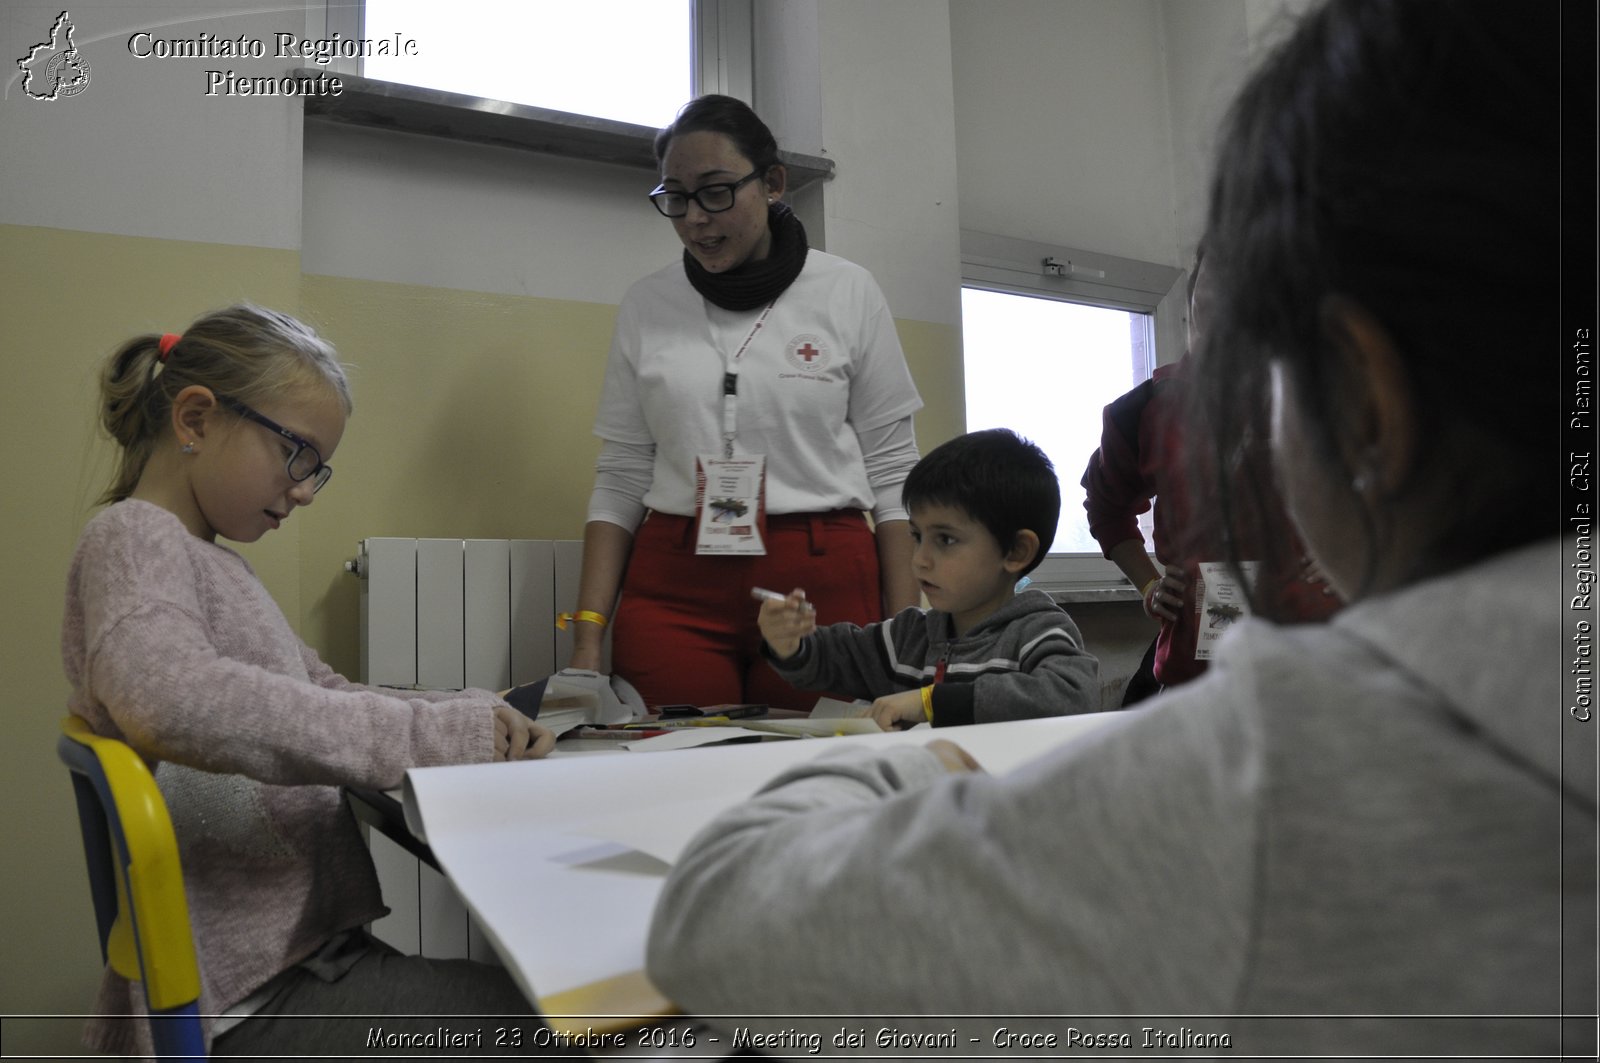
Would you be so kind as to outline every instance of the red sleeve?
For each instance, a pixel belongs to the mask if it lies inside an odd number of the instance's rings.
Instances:
[[[1107,556],[1116,545],[1129,540],[1143,541],[1137,518],[1151,508],[1151,501],[1157,493],[1152,473],[1154,456],[1143,453],[1146,434],[1142,427],[1155,395],[1155,380],[1147,380],[1104,407],[1101,445],[1091,457],[1081,482],[1086,492],[1084,505],[1087,512],[1090,533]]]

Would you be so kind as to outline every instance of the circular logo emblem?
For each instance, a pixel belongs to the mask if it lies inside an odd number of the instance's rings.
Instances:
[[[49,97],[54,98],[75,96],[85,90],[90,82],[90,67],[75,48],[71,51],[57,53],[48,61],[44,82],[51,87]]]
[[[794,366],[808,373],[818,372],[826,366],[829,360],[829,351],[823,346],[821,338],[812,334],[802,334],[790,339],[786,349],[787,357]]]

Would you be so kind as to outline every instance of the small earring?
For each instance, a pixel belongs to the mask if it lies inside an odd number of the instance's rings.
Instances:
[[[191,455],[195,453],[195,445],[193,441],[188,441],[180,448],[180,452],[187,455]]]

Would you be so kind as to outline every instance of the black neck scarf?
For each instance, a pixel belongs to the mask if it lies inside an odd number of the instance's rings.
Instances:
[[[686,249],[683,255],[685,272],[690,283],[703,297],[721,308],[732,311],[748,311],[771,303],[792,283],[802,270],[809,248],[804,228],[791,209],[783,202],[769,205],[768,224],[773,238],[767,258],[750,262],[721,273],[709,273]]]

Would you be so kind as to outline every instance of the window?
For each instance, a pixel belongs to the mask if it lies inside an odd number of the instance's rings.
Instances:
[[[1090,456],[1099,445],[1104,406],[1149,376],[1159,362],[1175,360],[1178,351],[1158,359],[1157,308],[1181,274],[1176,269],[964,231],[962,301],[966,421],[968,431],[1007,426],[1039,445],[1056,466],[1062,497],[1061,517],[1049,558],[1032,574],[1035,583],[1057,592],[1114,586],[1126,582],[1088,533],[1080,481]],[[1150,532],[1146,513],[1143,526],[1148,543]]]
[[[669,123],[680,106],[698,92],[723,92],[750,99],[750,0],[464,0],[448,5],[432,0],[363,0],[360,28],[343,27],[349,35],[375,40],[406,38],[418,41],[418,55],[369,56],[362,60],[361,76],[657,128]],[[330,30],[337,18],[330,10]]]
[[[967,287],[963,289],[962,307],[966,372],[966,419],[968,431],[1008,426],[1035,442],[1055,462],[1061,487],[1062,515],[1051,552],[1055,554],[1099,553],[1083,518],[1084,492],[1079,482],[1090,454],[1100,445],[1102,408],[1149,375],[1153,367],[1152,315]]]

